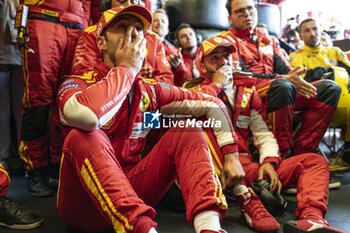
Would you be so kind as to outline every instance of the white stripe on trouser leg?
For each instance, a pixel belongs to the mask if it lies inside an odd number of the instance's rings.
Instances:
[[[149,230],[149,233],[157,233],[156,229],[153,227]]]

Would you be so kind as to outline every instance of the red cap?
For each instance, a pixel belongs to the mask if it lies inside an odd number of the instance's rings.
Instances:
[[[222,37],[214,36],[202,42],[202,43],[197,54],[197,57],[200,63],[202,61],[203,57],[209,54],[216,48],[220,46],[228,47],[231,52],[232,53],[236,52],[236,47],[231,43],[229,41]]]
[[[236,47],[226,39],[222,37],[217,36],[213,36],[213,37],[203,41],[201,45],[197,51],[195,61],[197,68],[199,68],[202,61],[203,57],[209,54],[216,48],[220,46],[228,47],[231,52],[232,53],[236,52]]]
[[[116,7],[103,12],[98,22],[96,31],[97,37],[101,36],[102,33],[115,18],[121,15],[132,15],[139,19],[142,22],[144,30],[149,29],[152,22],[152,16],[150,12],[144,7],[137,5],[132,4],[132,5]]]

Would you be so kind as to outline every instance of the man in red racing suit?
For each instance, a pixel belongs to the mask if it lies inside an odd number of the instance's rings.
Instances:
[[[279,192],[283,189],[297,187],[297,204],[296,215],[299,220],[289,222],[284,225],[284,232],[318,232],[342,232],[341,230],[331,227],[324,218],[327,212],[329,171],[327,161],[320,155],[313,153],[306,153],[297,155],[281,160],[277,143],[271,129],[266,113],[266,109],[254,87],[254,79],[248,77],[232,76],[232,60],[230,55],[231,51],[227,46],[232,46],[228,41],[219,37],[213,37],[203,42],[197,58],[201,63],[200,68],[205,77],[204,81],[200,84],[199,91],[221,98],[229,110],[232,122],[239,139],[238,144],[239,158],[246,174],[244,181],[248,185],[257,180],[268,178],[271,184],[270,188],[272,192]],[[255,194],[250,190],[250,195],[244,194],[237,197],[238,203],[244,210]],[[248,145],[251,138],[259,153],[259,162],[254,162]],[[225,160],[221,156],[220,150],[216,149],[213,154],[218,156],[215,165],[221,171]],[[254,222],[254,216],[250,216],[249,220]],[[211,144],[216,144],[214,139]]]
[[[292,70],[283,55],[279,46],[272,40],[256,30],[255,28],[257,21],[257,10],[254,0],[229,0],[226,6],[228,10],[231,26],[230,30],[218,34],[227,39],[236,46],[240,58],[242,69],[247,69],[252,72],[255,79],[255,85],[260,96],[263,96],[263,102],[267,104],[267,111],[282,155],[287,156],[291,154],[297,154],[315,151],[329,124],[338,102],[341,90],[337,84],[330,80],[322,80],[311,83],[307,82],[300,76],[306,71],[298,67]],[[301,126],[298,131],[293,145],[293,111],[300,111],[302,116]]]
[[[241,180],[244,174],[238,161],[235,157],[237,149],[233,129],[228,119],[228,114],[224,105],[219,99],[198,93],[180,89],[171,85],[157,82],[152,79],[143,79],[136,75],[140,70],[145,56],[146,42],[143,36],[143,30],[148,28],[152,20],[150,13],[143,6],[131,5],[123,8],[114,8],[103,13],[97,27],[97,43],[102,52],[104,63],[97,64],[93,71],[93,79],[86,79],[82,76],[71,76],[61,85],[57,98],[62,123],[74,127],[67,135],[63,149],[58,197],[58,210],[63,221],[72,227],[82,231],[99,232],[112,228],[117,232],[138,232],[142,233],[155,232],[154,209],[150,206],[155,206],[177,177],[178,178],[186,205],[186,216],[189,223],[194,225],[197,233],[222,232],[219,221],[225,214],[227,207],[218,178],[212,167],[208,146],[200,128],[170,128],[146,156],[142,160],[140,154],[145,145],[146,136],[150,129],[142,123],[147,119],[156,124],[153,120],[159,118],[159,108],[162,114],[170,114],[174,113],[189,114],[195,117],[205,116],[222,122],[221,127],[214,127],[214,132],[218,139],[218,143],[225,157],[231,161],[236,170],[224,173],[221,177],[224,186],[231,187]],[[146,117],[147,113],[152,113],[152,120]]]
[[[164,48],[162,43],[160,39],[156,34],[149,30],[145,31],[145,37],[147,40],[147,47],[146,58],[145,63],[141,72],[142,76],[146,78],[153,78],[158,81],[170,84],[173,84],[174,77],[169,64],[166,58]],[[77,44],[74,56],[72,68],[72,74],[80,75],[87,72],[91,70],[101,57],[101,53],[96,44],[96,24],[85,29],[78,41]],[[111,1],[112,7],[117,7],[130,5],[132,1],[129,0],[125,1]]]
[[[90,1],[76,0],[63,1],[47,0],[43,1],[35,0],[33,1],[25,0],[20,2],[29,7],[28,19],[27,26],[24,30],[24,35],[29,35],[29,40],[22,43],[27,45],[21,48],[23,77],[24,83],[24,93],[22,103],[23,108],[22,125],[20,136],[19,154],[24,162],[28,175],[28,191],[30,195],[42,197],[51,195],[54,193],[46,183],[45,169],[48,165],[49,146],[57,138],[54,136],[49,136],[48,134],[52,135],[54,128],[48,130],[51,106],[53,105],[57,89],[64,75],[70,74],[73,55],[76,42],[80,35],[84,26],[87,26],[87,17],[89,13],[84,11],[90,9]],[[61,153],[50,153],[50,165],[58,165],[60,161]],[[18,19],[24,16],[18,11]],[[56,127],[52,123],[50,127]]]

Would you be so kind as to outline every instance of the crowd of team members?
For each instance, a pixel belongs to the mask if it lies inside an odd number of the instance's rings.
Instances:
[[[82,31],[77,27],[84,22],[75,22],[74,14],[67,13],[66,18],[72,24],[58,24],[65,32],[72,31],[74,39],[63,39],[70,42],[65,52],[56,47],[48,54],[57,56],[58,52],[67,57],[55,61],[59,70],[53,71],[53,61],[46,57],[38,60],[39,42],[26,45],[37,52],[32,55],[27,48],[22,48],[24,62],[23,69],[26,86],[20,152],[29,175],[28,192],[34,196],[50,196],[54,190],[47,184],[46,175],[48,145],[45,126],[34,132],[35,122],[47,121],[51,107],[50,151],[51,161],[51,181],[58,180],[57,172],[60,168],[57,208],[64,223],[77,230],[89,232],[101,232],[113,229],[117,232],[156,232],[155,213],[154,208],[177,178],[186,207],[186,217],[197,233],[225,232],[219,223],[225,216],[228,207],[222,190],[226,190],[234,196],[249,226],[260,232],[277,232],[281,225],[266,209],[250,186],[256,180],[269,179],[272,194],[290,188],[297,188],[297,220],[284,223],[284,232],[344,232],[329,225],[325,220],[328,199],[329,171],[327,161],[315,151],[328,126],[337,107],[341,90],[336,82],[318,77],[306,82],[312,66],[307,65],[308,59],[293,59],[290,66],[285,54],[273,38],[254,29],[258,18],[255,2],[251,0],[228,0],[227,6],[231,28],[204,41],[199,45],[194,29],[189,24],[182,24],[175,33],[179,49],[167,40],[169,22],[165,10],[158,9],[151,15],[147,9],[132,2],[112,0],[111,9],[103,12],[98,22]],[[221,128],[173,128],[161,131],[145,129],[143,125],[143,112],[155,112],[160,109],[161,114],[180,114],[217,119],[222,123]],[[315,20],[309,19],[299,25],[306,47],[291,57],[296,58],[307,49],[327,50],[320,43],[320,34]],[[38,20],[38,15],[32,13],[28,20],[29,34],[44,36],[46,30],[52,30],[46,21]],[[30,215],[29,221],[18,225],[28,229],[39,226],[43,220],[33,213],[25,212]],[[9,186],[7,171],[0,166],[1,196],[5,196]],[[340,62],[349,69],[350,63],[336,48],[330,63]],[[293,138],[293,119],[295,110],[302,114],[301,126]],[[42,13],[42,8],[30,5],[30,12]],[[258,152],[258,159],[254,160],[251,151],[252,144]],[[143,153],[146,143],[153,145],[149,151]],[[17,223],[5,222],[7,226],[16,228]],[[47,44],[56,38],[47,38]],[[62,81],[58,78],[67,74]],[[177,87],[185,85],[190,89]],[[319,64],[327,69],[327,64]]]

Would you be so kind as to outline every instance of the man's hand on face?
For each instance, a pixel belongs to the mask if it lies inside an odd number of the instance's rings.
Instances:
[[[212,78],[212,83],[213,83],[219,88],[223,88],[228,85],[232,84],[233,79],[232,68],[230,65],[224,65],[218,69],[214,74]]]
[[[145,58],[146,50],[146,40],[144,37],[143,32],[137,32],[135,27],[130,26],[127,31],[124,37],[118,43],[117,48],[115,54],[116,62],[116,66],[120,66],[120,65],[128,67],[135,76],[139,73],[143,64]]]
[[[225,189],[231,189],[242,181],[245,175],[245,173],[241,164],[238,157],[238,153],[230,154],[225,155],[225,160],[224,165],[221,172],[221,182],[224,190]]]
[[[309,99],[309,98],[313,97],[317,95],[317,91],[316,87],[304,80],[304,79],[300,76],[306,73],[306,69],[304,68],[303,70],[302,68],[298,66],[288,73],[288,75],[283,76],[292,83],[296,89],[299,94]]]

